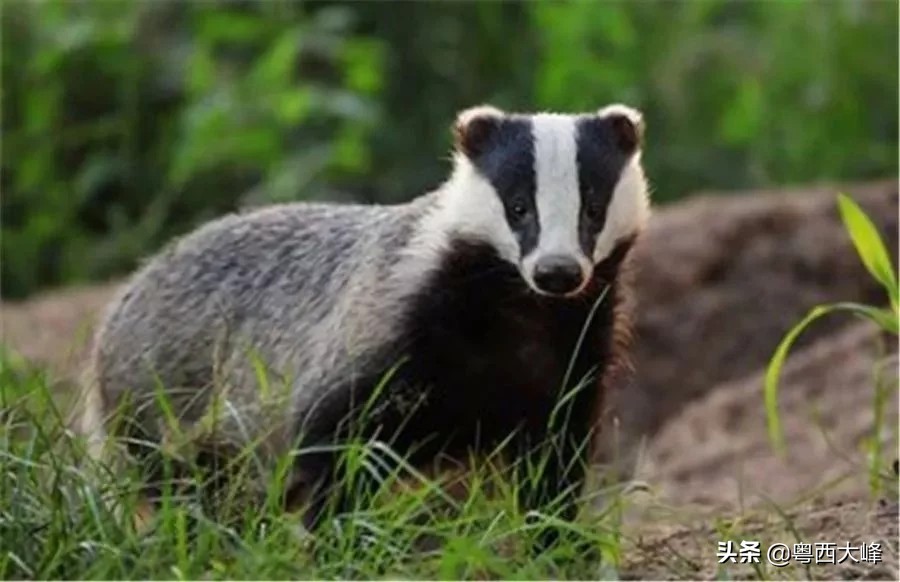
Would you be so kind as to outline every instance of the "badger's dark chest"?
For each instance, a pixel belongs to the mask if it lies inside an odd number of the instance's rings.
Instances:
[[[454,250],[411,307],[406,325],[405,363],[399,368],[383,403],[390,423],[403,422],[402,440],[418,440],[426,436],[449,448],[496,443],[518,428],[541,429],[561,395],[568,371],[568,389],[600,368],[605,358],[611,325],[612,296],[608,293],[588,323],[589,314],[601,291],[573,302],[539,297],[527,289],[515,267],[499,260],[491,249],[479,246],[462,246]],[[596,390],[593,378],[580,399],[583,406],[592,406]],[[584,334],[580,349],[576,349],[583,330]]]

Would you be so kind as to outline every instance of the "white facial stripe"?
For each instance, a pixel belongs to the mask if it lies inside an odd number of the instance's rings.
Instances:
[[[580,260],[584,257],[579,247],[578,234],[579,214],[581,205],[578,179],[576,129],[575,118],[571,116],[547,114],[533,116],[533,131],[536,169],[536,203],[540,227],[539,243],[533,254],[540,255],[561,253]]]
[[[640,153],[636,153],[632,158],[623,168],[621,174],[610,201],[604,226],[598,237],[594,250],[593,260],[596,264],[609,256],[618,242],[642,230],[649,217],[649,200],[646,181],[640,162]]]

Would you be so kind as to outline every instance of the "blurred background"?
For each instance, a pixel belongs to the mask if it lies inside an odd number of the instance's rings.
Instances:
[[[645,159],[658,203],[666,204],[696,192],[896,176],[898,149],[898,5],[896,1],[746,2],[708,0],[691,2],[427,3],[253,2],[4,2],[2,29],[2,291],[5,298],[21,298],[45,288],[112,277],[128,271],[168,239],[232,208],[304,198],[400,202],[438,185],[447,173],[451,122],[457,110],[486,101],[507,109],[590,110],[617,100],[642,108],[648,125]]]

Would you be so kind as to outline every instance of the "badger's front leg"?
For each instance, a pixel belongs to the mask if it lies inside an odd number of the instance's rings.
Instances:
[[[526,511],[537,511],[553,519],[560,519],[571,523],[577,516],[579,498],[583,488],[589,456],[590,433],[594,396],[583,391],[566,405],[559,406],[543,428],[524,432],[519,440],[521,454],[517,464],[520,506]],[[535,551],[540,552],[554,545],[567,528],[551,525],[540,527],[536,540]],[[532,523],[538,523],[543,520],[536,515],[527,519]]]
[[[345,459],[346,447],[357,428],[356,423],[359,395],[355,394],[353,387],[339,385],[320,390],[324,395],[297,423],[298,445],[295,451],[294,470],[297,482],[287,493],[286,503],[290,508],[303,508],[303,525],[309,531],[315,531],[326,517],[343,513],[352,505],[349,495]]]
[[[304,526],[310,531],[320,526],[324,518],[347,513],[370,502],[382,484],[379,477],[362,468],[349,466],[348,447],[367,447],[377,440],[393,446],[393,430],[402,425],[402,420],[394,410],[385,408],[383,401],[367,393],[354,393],[352,387],[341,387],[328,391],[313,415],[309,414],[298,431],[304,435],[304,444],[297,453],[295,468],[301,477],[302,483],[293,505],[306,505],[303,516]],[[366,448],[363,455],[379,455],[379,451]],[[390,464],[389,460],[381,458],[377,466],[384,467]],[[375,385],[374,381],[361,385]]]

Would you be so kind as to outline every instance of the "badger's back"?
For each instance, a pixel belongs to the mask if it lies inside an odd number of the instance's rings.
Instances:
[[[139,420],[131,427],[152,440],[167,437],[166,420],[159,406],[160,393],[179,417],[181,430],[197,432],[199,420],[217,421],[221,435],[240,440],[270,439],[276,448],[289,438],[291,411],[321,397],[320,391],[339,375],[354,373],[348,366],[364,367],[391,338],[393,318],[398,306],[392,304],[391,272],[409,238],[422,203],[393,206],[306,204],[280,205],[242,215],[233,215],[214,221],[170,246],[141,269],[111,306],[97,336],[89,376],[96,390],[90,415],[96,418],[98,404],[107,419],[128,405],[130,415]],[[373,293],[381,303],[372,314]]]

